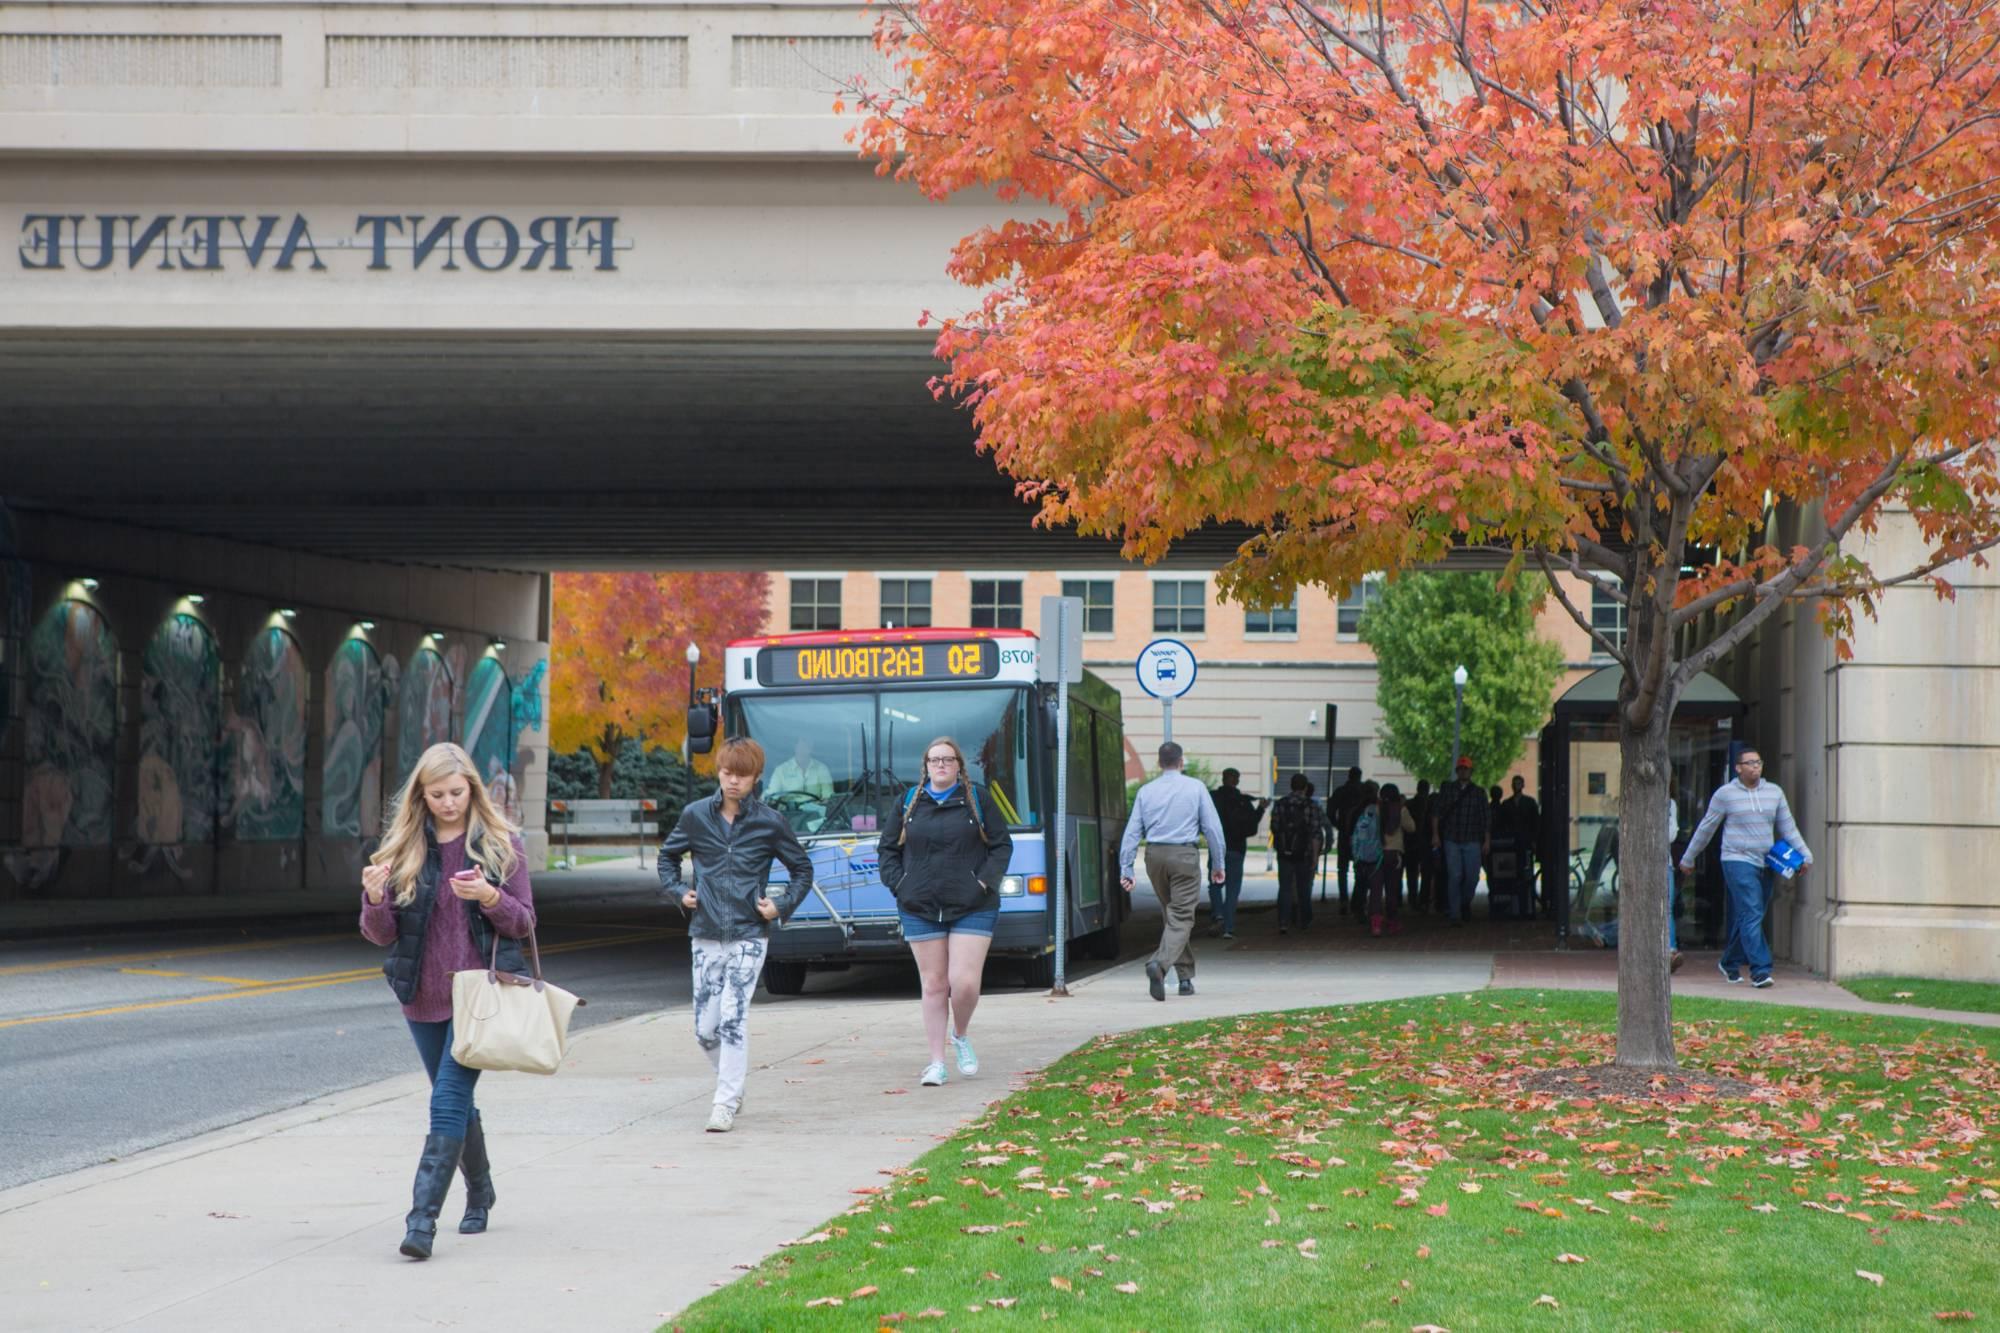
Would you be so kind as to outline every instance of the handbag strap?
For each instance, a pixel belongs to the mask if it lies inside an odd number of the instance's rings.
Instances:
[[[544,987],[544,980],[534,928],[531,924],[527,937],[529,947],[533,980],[532,985],[539,993]],[[494,932],[491,956],[489,960],[489,982],[497,984],[498,978],[497,955],[501,935],[497,928]]]

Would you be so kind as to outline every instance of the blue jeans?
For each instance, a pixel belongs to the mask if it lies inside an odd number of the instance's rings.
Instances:
[[[451,1021],[429,1022],[406,1020],[432,1085],[430,1108],[430,1134],[463,1140],[470,1120],[476,1113],[473,1103],[474,1090],[480,1071],[462,1066],[451,1056],[452,1026]]]
[[[1725,969],[1737,971],[1747,965],[1753,980],[1769,976],[1772,966],[1772,958],[1762,929],[1772,894],[1772,872],[1763,866],[1725,859],[1721,864],[1727,894],[1726,943],[1720,962]]]
[[[1223,884],[1210,883],[1209,890],[1211,923],[1220,927],[1223,933],[1234,934],[1236,907],[1241,891],[1247,847],[1228,847],[1225,852],[1223,869],[1225,876]]]
[[[1278,881],[1277,914],[1279,927],[1284,930],[1295,924],[1303,929],[1311,923],[1313,882],[1318,861],[1309,855],[1290,857],[1279,855],[1278,860]]]
[[[1469,917],[1481,872],[1481,844],[1474,842],[1460,842],[1445,840],[1442,845],[1447,885],[1446,901],[1449,918],[1456,920]]]

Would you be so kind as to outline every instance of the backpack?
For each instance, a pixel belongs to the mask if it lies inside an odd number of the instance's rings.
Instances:
[[[1282,856],[1293,857],[1308,853],[1318,827],[1317,810],[1301,795],[1290,795],[1278,801],[1272,808],[1270,821],[1273,851]]]
[[[1230,842],[1244,842],[1255,833],[1263,817],[1255,801],[1237,789],[1223,788],[1213,795],[1226,838]]]
[[[1352,859],[1359,862],[1370,863],[1379,862],[1383,855],[1379,805],[1369,805],[1363,809],[1355,820],[1352,836]]]
[[[970,818],[982,844],[990,847],[990,840],[984,826],[977,785],[965,780]],[[924,787],[921,783],[910,788],[904,803],[897,842],[899,848],[906,843],[909,818]]]

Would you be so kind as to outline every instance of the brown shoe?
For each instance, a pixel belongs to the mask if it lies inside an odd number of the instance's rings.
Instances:
[[[1682,966],[1684,962],[1683,954],[1678,950],[1673,950],[1670,956],[1670,973],[1678,971]]]

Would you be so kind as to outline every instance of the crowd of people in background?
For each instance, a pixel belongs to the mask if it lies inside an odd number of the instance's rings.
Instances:
[[[1268,813],[1268,844],[1278,881],[1276,928],[1280,936],[1308,930],[1315,921],[1315,896],[1377,936],[1400,933],[1406,914],[1437,914],[1460,926],[1468,919],[1482,877],[1488,888],[1490,914],[1497,919],[1553,915],[1553,902],[1536,872],[1541,809],[1520,775],[1512,778],[1510,795],[1472,783],[1473,760],[1460,758],[1452,781],[1434,791],[1426,779],[1407,794],[1396,784],[1368,781],[1357,766],[1321,802],[1314,783],[1304,772],[1289,775],[1284,795],[1260,799],[1243,792],[1239,770],[1225,769],[1210,796],[1222,828],[1225,848],[1221,872],[1211,887],[1208,936],[1234,940],[1247,848]]]

